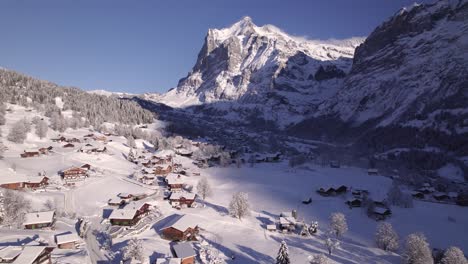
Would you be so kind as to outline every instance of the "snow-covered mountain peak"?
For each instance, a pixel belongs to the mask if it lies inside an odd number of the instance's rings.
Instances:
[[[338,78],[343,78],[350,68],[355,48],[363,42],[364,38],[354,38],[341,41],[337,40],[321,41],[292,36],[272,25],[256,26],[250,17],[244,17],[239,21],[224,29],[209,29],[195,65],[187,77],[180,80],[178,86],[162,96],[162,102],[174,107],[188,106],[197,104],[236,100],[246,102],[264,101],[267,93],[285,91],[302,94],[304,89],[310,95],[320,91],[315,91],[320,81]],[[320,69],[318,79],[314,77]]]

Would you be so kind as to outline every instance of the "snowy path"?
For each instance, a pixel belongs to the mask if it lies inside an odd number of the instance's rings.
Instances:
[[[84,236],[84,239],[86,243],[86,248],[92,264],[101,263],[110,263],[110,259],[101,251],[101,247],[97,240],[97,239],[93,231],[101,229],[101,226],[98,219],[90,219],[91,226],[87,230]]]

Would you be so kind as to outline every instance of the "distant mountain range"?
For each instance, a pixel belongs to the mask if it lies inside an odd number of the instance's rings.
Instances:
[[[380,25],[366,38],[326,41],[307,40],[291,36],[271,25],[256,26],[248,16],[226,29],[210,29],[193,68],[186,77],[181,79],[177,87],[162,95],[148,94],[144,98],[193,114],[213,116],[232,123],[248,124],[252,116],[274,124],[279,129],[288,134],[308,138],[326,137],[333,141],[362,142],[378,150],[404,145],[433,146],[468,156],[468,0],[455,1],[441,1],[431,4],[414,5],[401,10]]]

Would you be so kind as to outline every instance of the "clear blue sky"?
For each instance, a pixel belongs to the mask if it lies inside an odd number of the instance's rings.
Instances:
[[[208,28],[222,28],[232,24],[244,16],[249,15],[257,25],[272,24],[291,34],[319,39],[344,38],[355,36],[367,36],[373,29],[403,6],[407,6],[415,2],[408,0],[302,0],[237,0],[233,1],[221,0],[152,1],[148,0],[129,1],[113,0],[1,0],[0,5],[0,66],[61,84],[79,87],[87,90],[100,89],[138,93],[147,92],[163,92],[176,85],[178,80],[186,75],[194,64]]]

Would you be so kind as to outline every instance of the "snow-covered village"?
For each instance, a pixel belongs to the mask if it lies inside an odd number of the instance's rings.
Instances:
[[[0,92],[0,263],[27,264],[220,264],[224,263],[327,264],[468,264],[468,0],[424,1],[418,4],[407,1],[291,1],[291,6],[285,2],[260,0],[255,4],[242,0],[237,3],[176,1],[169,3],[113,1],[71,3],[47,0],[41,5],[32,1],[0,2],[0,24],[11,20],[13,12],[18,15],[18,25],[5,28],[9,44],[0,44]],[[164,61],[167,72],[151,76],[149,89],[143,81],[122,89],[148,73],[132,71],[109,59],[109,71],[123,69],[114,76],[88,65],[68,74],[82,59],[97,66],[107,56],[132,63],[157,54],[145,52],[145,42],[160,45],[161,59],[178,49],[172,63]],[[318,17],[322,19],[348,7],[362,10],[350,17],[336,13],[336,21],[320,29],[311,26]],[[181,80],[171,80],[172,89],[153,79],[173,78],[172,73]],[[69,47],[45,47],[69,38]],[[103,76],[125,86],[97,81]],[[186,21],[170,19],[179,11]],[[21,39],[37,32],[30,44]],[[128,35],[139,41],[117,42]],[[155,30],[156,40],[147,35],[148,30]],[[174,32],[184,29],[183,36],[174,36]],[[219,14],[210,17],[214,5]],[[40,54],[51,58],[45,63]]]

